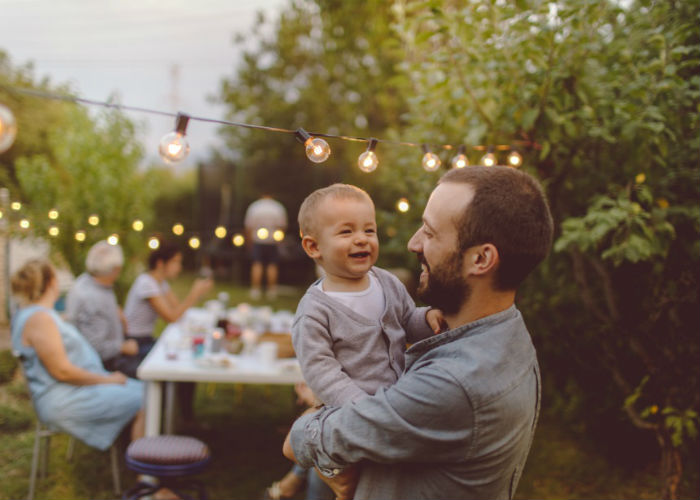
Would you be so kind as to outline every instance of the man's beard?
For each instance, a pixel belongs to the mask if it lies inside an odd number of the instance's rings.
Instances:
[[[426,282],[421,282],[417,291],[418,297],[429,305],[440,310],[447,315],[456,314],[469,297],[472,288],[462,279],[461,272],[463,260],[463,253],[455,252],[442,263],[433,267],[428,266],[422,254],[418,255],[419,260],[428,267],[428,276]]]

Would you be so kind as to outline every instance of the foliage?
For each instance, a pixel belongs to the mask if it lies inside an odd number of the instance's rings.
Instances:
[[[4,350],[0,350],[0,384],[5,383],[11,380],[16,370],[18,365],[18,361],[9,349]]]
[[[367,137],[384,135],[386,128],[401,123],[406,103],[392,81],[397,72],[396,65],[402,54],[387,22],[390,4],[377,0],[358,2],[294,0],[282,13],[279,18],[270,22],[261,17],[249,37],[239,37],[238,42],[245,50],[243,60],[233,77],[222,82],[220,98],[229,108],[228,118],[249,123],[293,129],[304,127],[306,131]],[[356,167],[358,155],[366,148],[366,143],[328,140],[332,150],[331,157],[321,165],[313,164],[304,156],[302,146],[290,135],[271,136],[269,132],[230,127],[223,130],[236,168],[235,199],[244,207],[265,192],[279,199],[289,211],[291,226],[303,198],[316,188],[340,181],[354,183],[370,191],[378,206],[393,209],[397,198],[385,196],[385,185],[380,189],[374,174],[365,174]],[[381,161],[388,169],[391,161],[387,158]]]

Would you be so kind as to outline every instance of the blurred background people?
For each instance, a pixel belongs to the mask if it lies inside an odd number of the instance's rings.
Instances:
[[[260,199],[250,204],[245,214],[244,223],[247,241],[252,242],[251,249],[251,257],[252,261],[250,278],[251,284],[250,295],[252,299],[257,300],[261,298],[263,273],[266,279],[266,295],[268,299],[274,299],[277,294],[277,288],[279,255],[280,233],[283,237],[287,227],[287,214],[283,205],[268,195],[263,195]]]
[[[98,449],[107,450],[127,423],[132,422],[131,434],[132,440],[143,436],[144,422],[142,409],[143,387],[141,382],[127,377],[119,371],[110,372],[104,369],[98,353],[73,325],[61,319],[53,307],[60,293],[55,270],[48,261],[35,259],[24,264],[11,278],[12,292],[22,306],[12,319],[12,347],[21,359],[34,405],[40,420],[51,428],[65,432]]]
[[[112,371],[119,371],[130,377],[136,377],[136,370],[142,358],[139,354],[138,343],[133,339],[125,339],[126,323],[125,318],[118,304],[113,285],[120,275],[124,261],[122,248],[118,245],[112,245],[103,240],[92,246],[88,252],[86,259],[86,271],[77,278],[67,296],[66,319],[76,327],[99,354],[105,369]]]
[[[175,296],[167,280],[176,278],[182,270],[182,254],[179,247],[169,242],[162,242],[159,247],[151,252],[148,259],[149,270],[139,275],[130,288],[125,303],[124,311],[127,327],[127,337],[135,340],[139,345],[139,354],[144,355],[151,349],[155,342],[153,335],[156,320],[160,317],[168,323],[177,321],[187,309],[193,306],[212,288],[214,283],[212,278],[196,279],[185,298],[181,301]]]

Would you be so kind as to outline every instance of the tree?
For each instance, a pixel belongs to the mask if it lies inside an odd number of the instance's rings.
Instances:
[[[652,432],[660,445],[666,497],[675,498],[680,479],[682,450],[689,450],[696,441],[700,390],[698,365],[700,228],[698,152],[700,43],[697,27],[699,10],[696,2],[585,2],[491,2],[410,1],[396,3],[397,29],[406,50],[405,87],[412,95],[408,116],[411,134],[434,137],[434,143],[521,144],[526,167],[544,182],[558,225],[556,251],[522,289],[517,302],[528,318],[542,363],[546,388],[553,400],[567,402],[592,429],[597,421],[607,440],[615,440],[615,414],[622,408],[633,425]],[[390,173],[397,184],[409,178],[404,166]],[[405,188],[420,188],[406,180]]]

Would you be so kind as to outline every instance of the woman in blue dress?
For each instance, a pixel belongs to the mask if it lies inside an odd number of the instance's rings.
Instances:
[[[11,284],[13,294],[23,306],[12,318],[12,344],[14,351],[20,355],[35,409],[40,420],[51,428],[65,432],[98,449],[107,450],[124,427],[132,421],[131,439],[143,437],[144,421],[142,408],[143,386],[141,382],[127,377],[120,372],[109,372],[104,369],[98,354],[74,326],[62,320],[52,307],[60,295],[55,271],[49,262],[42,260],[30,260],[12,276]]]

